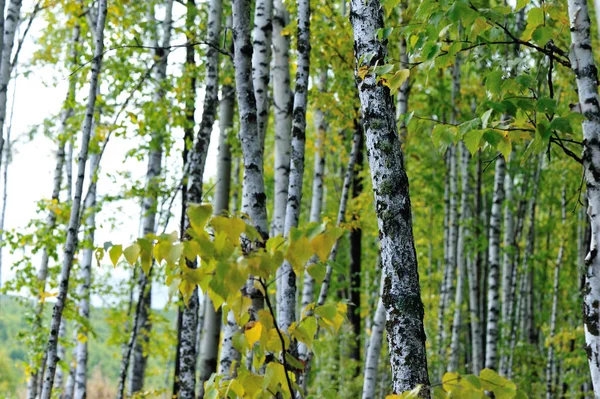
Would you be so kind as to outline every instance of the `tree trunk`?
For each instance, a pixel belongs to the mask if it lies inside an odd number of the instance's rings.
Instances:
[[[274,167],[275,171],[274,182],[274,200],[271,230],[271,237],[284,234],[286,206],[288,194],[291,148],[291,135],[293,100],[290,85],[289,55],[290,39],[289,35],[283,35],[282,30],[289,22],[289,14],[282,0],[274,0],[273,33],[273,71],[272,69],[275,137],[275,154]],[[278,310],[281,302],[281,286],[280,269],[277,269],[276,304]]]
[[[369,72],[358,85],[375,200],[378,221],[384,283],[382,296],[387,316],[387,329],[394,394],[414,388],[418,383],[423,385],[420,396],[429,397],[429,382],[425,346],[425,335],[423,323],[423,304],[421,300],[417,261],[413,237],[408,178],[406,174],[395,119],[395,108],[389,90],[376,80],[375,74]],[[355,54],[356,60],[363,60],[369,55],[374,55],[367,66],[384,62],[387,52],[385,44],[376,40],[378,29],[383,28],[383,12],[379,0],[373,0],[366,3],[361,0],[352,0],[350,18],[353,29]]]
[[[373,399],[375,398],[377,378],[377,374],[382,344],[383,333],[385,326],[385,320],[386,314],[384,305],[381,296],[377,302],[377,306],[373,320],[372,329],[367,352],[365,356],[364,379],[362,395],[362,399]]]
[[[95,107],[98,82],[104,48],[104,29],[107,11],[107,0],[100,0],[98,18],[96,29],[96,40],[86,111],[82,132],[82,142],[79,157],[77,178],[66,241],[63,262],[61,270],[59,290],[53,313],[47,351],[47,367],[41,398],[50,399],[58,358],[57,354],[58,332],[68,291],[69,279],[75,251],[77,246],[77,234],[79,229],[81,200],[93,118]]]
[[[273,25],[272,21],[273,17],[273,0],[257,0],[255,7],[253,37],[252,75],[257,109],[257,118],[258,130],[261,142],[263,149],[268,120],[269,112],[269,106],[268,89],[270,77],[271,48]]]
[[[489,248],[488,257],[489,263],[488,288],[487,295],[488,301],[486,341],[485,368],[496,369],[497,365],[498,330],[499,302],[499,273],[500,251],[500,238],[502,218],[502,205],[504,198],[504,185],[506,165],[504,157],[499,154],[496,160],[493,201],[490,217],[489,238]]]
[[[325,141],[328,128],[323,109],[319,108],[315,112],[315,127],[317,132],[317,136],[315,145],[313,174],[311,206],[309,218],[309,222],[317,223],[321,222],[321,217],[324,195],[324,178],[326,153],[325,148]],[[304,310],[314,301],[314,286],[315,282],[312,276],[305,270],[302,293],[301,304],[301,309]],[[319,85],[319,92],[324,93],[327,89],[327,68],[320,72]],[[300,342],[298,345],[298,352],[301,359],[305,359],[308,353],[308,349],[304,343]],[[314,255],[307,264],[306,269],[310,266],[318,262],[318,258]],[[305,377],[301,381],[306,382]]]
[[[226,85],[222,87],[222,98],[219,107],[220,136],[219,141],[219,153],[217,163],[217,173],[214,202],[214,213],[219,216],[229,209],[229,199],[231,172],[231,154],[227,139],[228,133],[233,124],[234,104],[234,97],[235,89],[231,86]],[[205,296],[207,302],[204,321],[204,333],[202,337],[200,348],[200,355],[199,398],[204,398],[204,384],[217,369],[218,350],[222,319],[221,309],[215,311],[212,303],[209,298]]]
[[[8,85],[10,80],[12,70],[11,57],[14,45],[15,36],[20,19],[22,0],[9,0],[6,16],[4,18],[4,8],[2,8],[3,39],[1,56],[0,61],[0,155],[3,151],[4,141],[4,127],[6,118]]]
[[[203,113],[194,147],[189,156],[189,180],[187,190],[187,203],[201,203],[203,194],[202,186],[206,160],[212,130],[216,115],[218,100],[218,81],[219,55],[218,51],[222,14],[222,0],[210,0],[207,41],[206,66],[207,72]],[[197,360],[196,345],[198,322],[198,310],[199,306],[198,289],[196,288],[182,312],[178,360],[179,375],[177,376],[179,384],[179,392],[173,393],[183,399],[194,399],[196,394],[196,364]],[[196,262],[187,262],[189,268],[197,268]],[[189,228],[189,220],[185,219],[186,229]],[[187,11],[195,14],[195,10],[191,11]]]
[[[469,236],[469,225],[471,216],[469,207],[470,191],[470,179],[469,168],[470,154],[462,141],[459,145],[460,149],[461,161],[460,165],[462,178],[462,189],[460,210],[461,222],[459,226],[457,246],[457,261],[458,271],[455,302],[454,319],[453,319],[449,362],[448,371],[458,371],[459,361],[460,329],[462,322],[462,307],[464,287],[468,268],[467,263],[470,263],[469,253],[466,253],[466,242]]]
[[[99,154],[93,154],[90,158],[90,170],[89,177],[91,182],[86,199],[85,209],[89,212],[86,222],[87,231],[85,241],[88,245],[83,252],[83,260],[81,266],[81,272],[82,283],[78,288],[80,300],[78,305],[79,309],[79,315],[82,320],[89,320],[90,304],[90,290],[92,278],[92,266],[94,247],[95,219],[96,215],[96,182],[97,176],[95,176],[99,160]],[[75,353],[76,361],[76,365],[74,383],[74,399],[86,399],[88,348],[88,333],[86,328],[78,330]]]
[[[156,131],[151,133],[151,149],[149,153],[146,180],[145,194],[142,205],[143,210],[142,231],[142,237],[156,232],[157,195],[159,182],[162,171],[162,149],[164,132]],[[149,318],[152,288],[149,275],[141,271],[139,281],[140,286],[147,286],[139,318],[140,330],[133,351],[133,359],[129,391],[130,396],[143,389],[147,357],[147,352],[151,323]],[[160,48],[155,34],[151,41],[154,48],[153,53],[157,61],[154,78],[156,87],[152,101],[157,104],[163,101],[165,94],[163,83],[166,78],[166,72],[171,34],[173,0],[165,0],[165,17],[163,23],[163,36]],[[154,18],[153,5],[150,5],[149,18],[151,25],[151,29],[157,29],[158,25]]]
[[[293,109],[291,152],[290,171],[288,190],[288,198],[286,208],[286,216],[284,234],[288,236],[292,228],[297,227],[299,222],[303,183],[305,155],[306,115],[308,95],[308,90],[310,63],[310,0],[298,0],[297,67],[295,86]],[[284,261],[281,267],[281,292],[278,319],[279,328],[286,332],[291,324],[295,321],[296,305],[296,276],[289,261]]]
[[[350,291],[348,307],[348,318],[352,329],[353,337],[351,337],[350,359],[356,361],[355,377],[360,373],[360,363],[361,319],[360,315],[361,301],[361,295],[360,291],[361,285],[361,267],[362,245],[362,230],[359,228],[355,228],[350,233],[349,241],[350,245],[350,258],[349,273]],[[363,188],[362,179],[360,175],[363,169],[364,161],[363,152],[364,142],[360,120],[355,120],[355,129],[360,130],[361,132],[358,150],[356,156],[356,162],[353,179],[352,198],[357,198],[362,192]]]
[[[556,372],[556,365],[554,357],[554,346],[553,341],[556,330],[556,326],[558,302],[559,281],[560,269],[564,253],[565,236],[559,233],[560,244],[554,270],[552,305],[550,324],[549,340],[550,342],[547,353],[546,376],[546,384],[547,388],[546,395],[546,399],[551,399],[555,397],[554,375]],[[563,182],[563,186],[561,198],[561,231],[565,233],[566,223],[566,187]]]
[[[583,163],[589,203],[588,214],[590,218],[591,232],[590,252],[586,257],[586,280],[584,290],[583,313],[586,348],[595,396],[600,398],[600,309],[597,305],[600,300],[600,257],[597,256],[600,230],[600,218],[598,214],[600,207],[600,177],[597,173],[600,169],[600,101],[597,88],[597,69],[594,62],[591,44],[590,25],[587,2],[580,0],[568,0],[568,7],[572,45],[571,50],[572,67],[576,77],[579,101],[582,113],[587,118],[583,123]]]

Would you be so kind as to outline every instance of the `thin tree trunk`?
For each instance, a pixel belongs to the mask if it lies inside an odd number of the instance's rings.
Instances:
[[[218,100],[218,84],[219,54],[217,50],[220,44],[219,39],[222,15],[222,0],[211,0],[209,10],[208,28],[206,62],[207,73],[206,80],[204,106],[198,134],[192,151],[189,158],[189,181],[187,191],[187,203],[201,203],[203,194],[202,187],[206,160],[210,138],[216,116]],[[198,324],[198,310],[199,306],[198,289],[196,288],[182,312],[178,362],[179,375],[175,376],[179,382],[179,392],[173,393],[183,399],[194,399],[196,394],[196,364],[197,360],[196,343]],[[188,262],[188,267],[197,268],[196,262]],[[189,227],[189,220],[185,219],[186,227]],[[195,10],[187,10],[195,14]]]
[[[282,0],[274,0],[273,31],[272,43],[273,53],[273,70],[272,68],[275,137],[275,148],[274,167],[275,171],[274,182],[274,200],[271,230],[271,236],[283,235],[285,226],[285,217],[288,192],[291,150],[291,135],[293,99],[290,87],[289,53],[290,39],[288,35],[282,34],[283,29],[289,22],[289,14]],[[277,269],[276,284],[276,304],[278,311],[281,303],[281,286],[280,269]]]
[[[79,155],[77,179],[71,212],[60,278],[59,290],[53,314],[48,342],[46,373],[41,398],[50,399],[58,358],[57,353],[58,333],[68,291],[69,279],[75,251],[77,246],[77,234],[79,229],[81,200],[91,132],[98,82],[102,61],[104,46],[104,29],[107,11],[107,0],[100,0],[98,18],[96,29],[96,42],[92,67],[88,100],[82,132],[82,139],[81,150]]]
[[[454,292],[454,314],[451,325],[450,353],[448,367],[449,372],[458,370],[459,343],[459,339],[461,319],[461,309],[463,294],[463,289],[465,276],[464,253],[459,254],[458,252],[464,252],[464,247],[459,249],[459,242],[461,224],[458,218],[464,216],[458,214],[458,161],[461,156],[461,167],[462,165],[462,158],[466,149],[461,147],[460,152],[457,145],[452,146],[450,189],[450,260],[449,287],[454,287],[454,273],[458,267],[456,289]],[[461,73],[460,75],[461,58],[457,54],[452,70],[452,83],[451,100],[452,106],[451,123],[458,124],[458,119],[459,111],[458,104],[460,93]],[[450,304],[453,292],[449,289],[447,295],[447,303]],[[467,206],[467,199],[463,197],[461,200],[461,208]],[[457,260],[458,256],[463,256],[463,263],[461,266]],[[466,166],[468,175],[468,157]],[[467,174],[463,173],[463,182]]]
[[[459,145],[460,149],[461,162],[460,164],[462,179],[462,189],[460,210],[461,222],[459,226],[457,246],[457,261],[458,271],[455,302],[454,319],[453,319],[449,362],[448,371],[458,371],[459,361],[460,329],[462,322],[462,307],[464,287],[467,276],[468,262],[470,264],[469,255],[466,251],[466,242],[469,236],[470,211],[469,207],[470,187],[470,179],[469,168],[470,154],[462,141]]]
[[[367,352],[365,356],[364,379],[362,395],[362,399],[374,399],[376,391],[377,375],[379,360],[381,353],[382,342],[385,325],[386,310],[381,297],[380,297],[377,303],[377,307],[373,318],[372,329]],[[383,280],[380,286],[383,287]]]
[[[59,359],[65,359],[66,351],[65,346],[60,342],[64,342],[67,338],[66,339],[67,325],[67,319],[63,318],[60,324],[58,338],[57,355]],[[58,367],[56,371],[56,375],[55,380],[53,385],[53,389],[57,389],[59,392],[63,392],[64,378],[64,371],[62,367]]]
[[[576,77],[579,101],[582,113],[587,118],[583,123],[584,148],[583,153],[583,163],[589,203],[588,214],[590,218],[591,232],[590,252],[586,257],[586,280],[584,290],[583,313],[586,348],[595,396],[600,398],[600,309],[597,305],[600,300],[600,257],[597,256],[600,230],[600,219],[598,215],[600,208],[600,178],[598,174],[600,167],[600,101],[597,88],[597,69],[594,62],[592,47],[592,39],[590,33],[590,23],[587,2],[580,0],[568,0],[568,7],[572,45],[571,50],[572,67]]]
[[[135,310],[133,324],[129,335],[128,342],[123,346],[121,364],[120,363],[119,379],[116,399],[123,399],[125,394],[125,384],[131,356],[136,339],[139,332],[140,324],[140,318],[144,304],[145,293],[149,279],[142,280],[139,289],[139,296]],[[133,293],[130,302],[131,304],[133,301]],[[132,278],[135,279],[135,272]]]
[[[6,118],[8,86],[11,76],[12,69],[11,58],[15,40],[15,35],[20,19],[22,0],[9,0],[9,2],[5,18],[4,17],[4,8],[2,8],[3,37],[1,57],[0,58],[0,155],[3,151],[4,141],[4,127]]]
[[[184,144],[182,152],[182,161],[183,181],[181,189],[180,237],[185,236],[186,222],[187,199],[188,183],[188,174],[189,148],[193,147],[196,124],[195,116],[196,108],[197,74],[196,69],[195,46],[186,46],[186,58],[183,69],[184,76],[189,79],[189,83],[186,87],[185,100],[185,115],[186,119],[184,127]],[[182,311],[182,306],[179,306],[177,317],[177,344],[175,356],[174,367],[173,389],[172,393],[176,396],[179,391],[180,355]],[[198,11],[195,0],[188,0],[186,3],[186,14],[185,27],[188,40],[192,40],[195,35],[196,18]]]
[[[317,136],[315,145],[313,174],[311,206],[309,218],[309,222],[320,223],[324,197],[324,179],[326,152],[325,149],[325,141],[328,128],[323,109],[318,108],[315,113],[315,127],[317,132]],[[305,270],[301,301],[301,309],[306,309],[314,300],[314,288],[315,282],[312,276]],[[327,89],[327,68],[320,72],[319,85],[319,92],[324,93]],[[301,359],[306,359],[308,352],[308,347],[301,341],[298,345],[298,352]],[[314,255],[307,264],[306,269],[312,265],[317,263],[318,258]],[[306,382],[306,378],[303,376],[301,381]]]
[[[231,154],[227,139],[228,133],[233,124],[235,90],[232,86],[224,85],[221,91],[221,101],[219,107],[220,136],[219,141],[219,153],[217,161],[217,173],[214,202],[214,213],[219,216],[229,209],[231,170]],[[221,309],[215,311],[212,303],[209,298],[205,295],[206,306],[204,324],[204,331],[200,347],[200,357],[199,398],[204,398],[204,384],[217,369],[218,350],[222,319]]]
[[[82,283],[78,288],[80,300],[78,305],[80,318],[84,320],[89,320],[90,306],[90,290],[92,278],[92,266],[94,247],[94,241],[96,210],[96,193],[97,177],[95,173],[99,160],[99,154],[93,154],[90,158],[90,187],[87,194],[85,208],[89,213],[86,222],[87,231],[85,239],[88,246],[83,250],[83,260],[81,266],[81,272]],[[86,391],[87,381],[88,341],[88,334],[86,328],[77,330],[76,360],[74,395],[74,399],[85,399],[87,395]]]
[[[273,0],[256,0],[254,19],[253,39],[252,74],[257,110],[257,118],[258,130],[261,142],[261,146],[264,147],[264,143],[268,120],[269,112],[269,106],[268,89],[270,77],[271,48],[273,25],[272,21],[273,17]]]
[[[291,136],[292,138],[291,144],[292,148],[291,155],[287,205],[284,235],[288,236],[292,228],[297,227],[299,220],[302,195],[305,155],[306,117],[310,63],[310,0],[298,0],[297,73],[296,73]],[[296,275],[290,263],[286,259],[281,267],[281,305],[278,312],[278,320],[279,328],[286,332],[295,319],[296,307]]]
[[[488,290],[487,292],[488,302],[486,340],[485,368],[496,369],[497,365],[498,327],[499,305],[499,273],[500,251],[500,238],[502,218],[502,205],[504,198],[504,185],[506,165],[504,157],[499,154],[496,161],[493,200],[490,216],[489,239],[489,250],[488,255],[489,263]]]
[[[361,283],[361,267],[362,245],[362,231],[359,227],[351,230],[349,239],[350,247],[350,251],[349,280],[350,284],[348,310],[348,318],[352,329],[353,337],[351,337],[350,359],[356,361],[356,367],[354,372],[354,376],[358,375],[360,371],[360,354],[361,322],[360,312],[361,304],[361,295],[360,291]],[[356,157],[356,162],[353,179],[352,198],[357,198],[362,192],[363,188],[362,179],[360,175],[364,166],[364,157],[363,155],[364,141],[362,133]],[[363,130],[358,126],[362,122],[359,120],[355,120],[355,129]]]
[[[556,322],[557,318],[560,269],[562,265],[562,261],[564,254],[564,249],[565,239],[563,234],[559,233],[560,244],[554,270],[552,310],[551,313],[549,339],[550,343],[548,347],[547,355],[546,374],[546,384],[547,388],[546,395],[546,399],[552,399],[554,396],[555,389],[558,385],[553,386],[554,376],[558,377],[556,370],[556,361],[554,358],[554,345],[553,341],[556,331]],[[561,199],[561,232],[565,233],[566,223],[566,186],[563,184]]]
[[[375,74],[369,72],[358,85],[375,200],[380,237],[384,284],[382,297],[387,316],[386,324],[392,370],[393,392],[398,393],[414,388],[418,384],[424,385],[419,394],[423,397],[429,397],[429,382],[427,366],[423,320],[423,307],[420,290],[417,261],[414,243],[408,181],[396,126],[394,103],[388,89],[377,83]],[[385,44],[376,40],[378,29],[383,28],[383,11],[379,0],[373,0],[366,3],[361,0],[352,0],[350,17],[353,30],[356,60],[363,60],[369,55],[375,54],[367,66],[384,62],[387,51]]]
[[[149,153],[146,177],[145,197],[143,199],[142,237],[155,233],[156,229],[157,195],[159,181],[162,171],[162,149],[164,132],[156,131],[151,133],[151,149]],[[144,292],[143,304],[139,318],[140,333],[135,342],[135,346],[133,350],[133,360],[129,390],[130,396],[143,389],[147,359],[147,352],[151,323],[149,318],[152,288],[149,275],[141,271],[138,284],[149,287]],[[153,54],[158,59],[154,78],[156,87],[153,98],[153,102],[158,104],[162,102],[165,96],[164,82],[166,78],[166,72],[171,35],[173,0],[165,0],[165,17],[163,23],[163,34],[161,46],[158,45],[157,32],[154,32],[151,43],[154,48]],[[158,25],[154,18],[154,6],[150,4],[149,19],[152,29],[157,29]]]

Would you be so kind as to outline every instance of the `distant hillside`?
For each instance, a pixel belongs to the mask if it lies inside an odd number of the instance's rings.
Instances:
[[[5,399],[23,397],[26,385],[25,376],[25,369],[27,358],[25,335],[30,328],[27,319],[32,310],[23,298],[5,295],[0,297],[0,398]],[[119,334],[123,334],[125,329],[123,317],[110,310],[101,308],[92,308],[90,313],[93,332],[89,339],[89,356],[90,386],[94,387],[94,395],[89,394],[88,399],[114,398],[121,357],[121,350],[117,340]],[[153,334],[154,344],[158,338],[159,345],[150,349],[151,356],[146,380],[148,390],[161,390],[172,386],[172,359],[167,359],[168,354],[172,353],[176,337],[172,331],[176,315],[174,311],[157,311],[155,317],[156,329]],[[52,304],[48,304],[44,310],[45,320],[49,320],[52,310]],[[74,336],[69,328],[67,337]]]

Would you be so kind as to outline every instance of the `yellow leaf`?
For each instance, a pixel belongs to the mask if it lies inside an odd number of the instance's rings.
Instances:
[[[87,342],[88,339],[87,335],[80,333],[78,333],[77,337],[77,341],[83,343]]]
[[[261,337],[263,329],[263,324],[259,321],[255,322],[251,322],[246,325],[246,327],[244,334],[249,345],[251,347],[253,346],[255,342],[259,341]],[[247,329],[248,325],[251,327]],[[254,323],[252,325],[249,324]]]
[[[240,218],[234,217],[230,218],[226,217],[218,216],[211,219],[211,224],[215,231],[216,232],[221,232],[225,234],[229,240],[238,245],[240,236],[246,229],[246,223]]]
[[[361,79],[361,80],[365,80],[364,79],[369,72],[369,67],[367,66],[362,66],[358,69],[357,74]]]
[[[311,245],[312,249],[322,262],[326,262],[329,256],[331,249],[337,239],[331,235],[326,233],[323,233],[318,235],[311,241]]]

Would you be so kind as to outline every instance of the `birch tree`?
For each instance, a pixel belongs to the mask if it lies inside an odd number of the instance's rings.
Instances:
[[[505,158],[501,155],[498,155],[495,168],[493,199],[492,207],[490,215],[488,259],[490,266],[488,278],[488,288],[487,295],[488,301],[486,340],[486,347],[485,368],[496,369],[497,365],[497,353],[499,326],[499,314],[500,310],[499,297],[499,273],[500,251],[501,218],[502,206],[504,199],[504,185],[506,166]]]
[[[7,112],[7,105],[8,85],[11,77],[12,69],[12,56],[15,39],[15,35],[20,22],[21,12],[22,0],[9,0],[8,7],[6,11],[6,15],[4,15],[4,7],[5,1],[2,2],[2,28],[3,26],[2,50],[0,60],[0,154],[2,154],[4,145],[4,128]]]
[[[156,232],[157,194],[162,167],[164,132],[155,130],[151,135],[150,146],[147,165],[145,194],[142,205],[143,214],[142,223],[142,237]],[[150,41],[154,56],[158,60],[154,72],[155,90],[153,96],[153,101],[158,104],[162,102],[165,96],[164,83],[166,79],[166,73],[171,36],[172,14],[173,0],[166,0],[165,5],[165,17],[163,21],[163,35],[160,47],[156,31],[158,27],[154,17],[154,5],[149,5],[148,13],[151,29],[155,30]],[[129,389],[130,395],[143,389],[147,355],[144,350],[148,345],[148,337],[151,327],[149,316],[151,301],[151,282],[143,283],[151,277],[144,272],[140,272],[139,286],[148,286],[143,301],[139,323],[142,332],[138,334],[133,352],[133,359]]]
[[[384,284],[382,298],[386,309],[387,329],[394,392],[399,393],[413,388],[418,384],[428,387],[429,383],[425,350],[425,337],[423,323],[423,305],[421,299],[416,255],[414,247],[408,182],[395,121],[395,109],[389,90],[376,80],[375,73],[368,73],[358,84],[361,107],[379,227]],[[383,28],[382,8],[377,0],[366,3],[359,0],[352,0],[350,15],[354,38],[356,60],[364,62],[367,56],[372,55],[365,66],[370,67],[376,62],[384,62],[387,53],[386,44],[376,39],[378,29]],[[420,395],[424,397],[429,396],[428,388],[422,388]],[[364,66],[360,62],[357,68]]]
[[[290,170],[284,232],[287,237],[293,228],[298,226],[302,195],[305,155],[306,133],[306,116],[308,97],[308,90],[310,66],[310,0],[298,0],[298,35],[297,50],[298,54],[293,107],[293,114],[291,134],[291,153]],[[279,328],[286,332],[295,319],[296,307],[296,275],[290,263],[285,261],[281,267],[281,292],[278,319]]]
[[[579,105],[583,114],[587,118],[582,122],[583,132],[583,164],[588,196],[588,215],[590,219],[591,233],[590,251],[585,259],[586,267],[586,280],[584,289],[583,308],[583,313],[586,347],[595,397],[600,397],[600,309],[593,304],[600,302],[600,259],[597,255],[599,227],[600,220],[597,216],[600,205],[600,180],[597,172],[600,167],[600,99],[597,88],[597,69],[594,62],[591,44],[590,23],[587,2],[579,0],[568,0],[568,9],[572,44],[571,49],[572,68],[576,76]]]
[[[231,152],[227,141],[228,133],[233,123],[235,89],[229,85],[224,85],[221,90],[221,100],[219,106],[219,126],[220,131],[219,142],[219,151],[217,163],[217,172],[214,202],[214,215],[220,215],[229,209],[231,178]],[[215,311],[212,303],[208,302],[205,313],[203,333],[200,348],[199,397],[204,397],[204,384],[217,369],[218,352],[221,329],[222,310]],[[210,301],[207,295],[205,300]]]
[[[210,4],[209,13],[207,41],[209,45],[207,50],[206,61],[207,74],[206,79],[204,106],[198,134],[193,149],[190,154],[189,167],[190,167],[188,188],[186,194],[188,203],[200,203],[202,199],[202,186],[206,160],[210,138],[216,114],[218,99],[218,74],[219,60],[218,53],[222,14],[222,5],[221,0],[212,0]],[[195,398],[196,370],[197,355],[196,350],[196,331],[198,327],[198,289],[196,288],[184,309],[183,308],[178,361],[179,359],[179,375],[177,375],[180,389],[178,393],[181,398]],[[186,230],[190,226],[189,219],[186,223]],[[196,268],[195,264],[189,263],[189,267]],[[213,305],[208,303],[208,307]]]
[[[378,367],[381,350],[383,337],[383,333],[385,328],[385,322],[386,312],[381,296],[377,302],[376,310],[373,319],[371,334],[369,341],[367,352],[365,356],[364,379],[362,394],[362,399],[375,399]],[[383,280],[381,284],[383,288]]]
[[[546,375],[546,398],[551,399],[554,397],[555,389],[554,390],[555,365],[555,350],[553,341],[556,331],[556,325],[558,309],[558,299],[560,270],[564,254],[565,241],[564,236],[561,237],[556,261],[555,263],[553,281],[552,302],[549,337],[550,343],[547,352]],[[566,188],[563,182],[563,186],[561,198],[561,225],[563,233],[566,226]]]
[[[104,49],[104,29],[107,11],[107,0],[100,0],[98,7],[98,18],[96,28],[96,41],[89,88],[88,101],[86,107],[86,112],[82,130],[82,142],[78,161],[77,178],[69,223],[67,238],[64,251],[64,256],[61,271],[59,290],[52,318],[48,343],[46,372],[41,397],[43,399],[51,399],[54,376],[58,359],[57,355],[58,333],[68,291],[70,273],[77,244],[77,235],[79,227],[79,213],[81,205],[82,193],[94,112],[95,108],[97,88]]]

